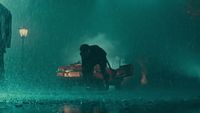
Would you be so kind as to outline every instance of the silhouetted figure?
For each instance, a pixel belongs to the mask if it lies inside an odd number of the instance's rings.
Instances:
[[[104,82],[105,88],[108,88],[108,74],[106,72],[107,60],[106,56],[107,54],[103,49],[96,45],[90,45],[85,44],[81,45],[80,49],[80,53],[82,61],[82,71],[83,77],[87,85],[91,86],[96,85],[91,83],[94,81],[93,70],[94,72],[94,66],[98,64],[99,64],[101,71],[102,74],[104,78]]]
[[[4,73],[4,53],[6,52],[6,48],[10,48],[11,42],[11,25],[12,17],[10,11],[1,4],[0,5],[0,77],[2,77]]]

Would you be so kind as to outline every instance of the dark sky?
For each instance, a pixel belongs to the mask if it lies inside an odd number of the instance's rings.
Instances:
[[[148,59],[150,67],[149,69],[155,71],[167,68],[168,71],[175,70],[189,76],[200,76],[200,62],[199,58],[200,54],[199,50],[200,48],[200,17],[191,16],[191,15],[187,13],[188,2],[181,0],[169,0],[165,1],[157,0],[55,0],[7,0],[3,0],[2,3],[11,10],[13,17],[13,27],[12,48],[7,50],[6,60],[7,68],[13,71],[18,71],[20,64],[21,40],[18,34],[18,28],[25,26],[29,28],[29,35],[25,42],[25,59],[26,71],[28,72],[35,73],[46,72],[52,75],[55,73],[57,66],[72,63],[80,60],[79,53],[79,47],[81,43],[97,44],[103,47],[107,51],[109,59],[114,67],[116,67],[116,58],[119,57],[127,63],[132,63],[142,59]]]

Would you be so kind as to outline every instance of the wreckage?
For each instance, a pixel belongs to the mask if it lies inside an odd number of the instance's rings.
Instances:
[[[123,65],[121,66],[117,69],[113,69],[109,67],[106,68],[106,72],[108,73],[109,77],[109,85],[113,85],[117,88],[120,88],[121,86],[122,81],[123,83],[124,78],[128,77],[133,75],[133,66],[130,64],[126,64],[128,65]],[[75,79],[80,78],[78,79],[83,80],[82,77],[82,67],[80,63],[74,63],[76,64],[72,64],[67,66],[62,66],[58,67],[57,74],[57,76],[70,79]],[[101,73],[100,66],[98,65],[97,64],[94,68],[93,74],[95,79],[96,78],[98,80],[102,80],[103,82],[103,75]]]

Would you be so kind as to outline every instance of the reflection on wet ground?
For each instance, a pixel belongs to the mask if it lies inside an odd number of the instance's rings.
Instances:
[[[97,101],[77,100],[72,101],[54,102],[37,102],[31,103],[33,102],[13,103],[1,103],[0,110],[1,113],[199,113],[200,111],[200,98],[197,99],[187,100],[165,101],[163,100],[157,101],[142,101],[138,103],[135,103],[133,99],[132,102],[124,100],[120,101],[113,101],[109,100],[105,101]]]
[[[2,93],[0,97],[1,102],[0,103],[0,113],[200,113],[200,97],[198,93],[193,93],[189,91],[185,92],[177,91],[163,91],[159,90],[159,92],[153,91],[154,90],[149,91],[145,90],[145,91],[114,91],[113,90],[109,91],[82,91],[69,91],[60,93],[56,92],[46,93],[41,94],[41,91],[37,96],[36,94],[32,95],[24,92],[16,93],[18,92],[12,92],[9,96],[10,99],[8,101],[8,96],[7,97]]]

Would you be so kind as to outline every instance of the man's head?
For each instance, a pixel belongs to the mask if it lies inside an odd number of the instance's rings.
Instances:
[[[82,44],[80,47],[80,51],[88,51],[89,49],[89,45],[87,44]]]

